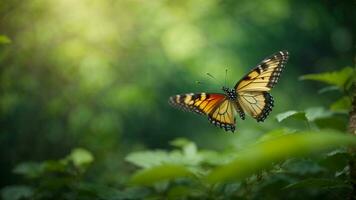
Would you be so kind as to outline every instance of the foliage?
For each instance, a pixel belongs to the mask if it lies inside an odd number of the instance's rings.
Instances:
[[[343,145],[356,145],[356,139],[343,133],[319,128],[335,128],[329,124],[316,123],[321,119],[333,119],[335,112],[321,108],[309,108],[302,112],[292,111],[287,111],[276,116],[277,120],[282,123],[287,120],[301,120],[313,125],[307,127],[312,130],[305,131],[292,131],[288,129],[276,130],[266,134],[255,143],[239,151],[227,151],[221,152],[210,150],[198,150],[194,142],[181,138],[172,141],[171,145],[176,148],[171,151],[159,150],[135,152],[131,153],[126,157],[127,161],[142,169],[133,174],[127,185],[144,186],[148,188],[139,187],[129,188],[122,190],[100,186],[96,186],[86,182],[83,176],[89,166],[94,160],[92,155],[84,149],[75,149],[63,159],[38,163],[32,162],[22,163],[15,167],[13,172],[36,182],[36,184],[7,186],[2,191],[3,200],[27,198],[42,199],[60,197],[65,199],[80,198],[125,199],[132,199],[148,197],[161,198],[219,198],[254,197],[252,191],[258,191],[282,181],[285,190],[296,190],[302,188],[315,189],[326,188],[340,193],[351,189],[350,182],[345,176],[348,172],[346,166],[348,153],[340,149],[327,154],[320,154],[320,150],[325,150]],[[297,160],[291,163],[291,158],[310,156],[314,156],[314,161]],[[280,195],[288,198],[297,198],[297,194],[293,192]],[[314,197],[323,197],[323,193],[315,193],[315,191],[308,194]],[[302,164],[303,168],[292,166]],[[315,166],[316,170],[309,171]]]
[[[301,80],[309,80],[318,81],[342,88],[344,88],[348,89],[352,84],[354,80],[355,74],[354,76],[355,72],[352,67],[346,67],[341,70],[332,72],[329,72],[317,74],[310,74],[300,77]]]
[[[185,139],[174,140],[171,144],[178,148],[169,152],[161,150],[136,152],[128,154],[126,160],[143,169],[136,172],[132,177],[130,183],[154,188],[164,183],[164,192],[156,191],[160,198],[168,198],[172,193],[181,198],[234,198],[241,197],[258,198],[252,191],[262,191],[266,188],[273,187],[282,184],[282,190],[288,190],[288,193],[278,194],[279,197],[296,199],[301,196],[296,192],[301,189],[305,189],[304,198],[328,198],[325,189],[338,194],[340,199],[346,198],[346,194],[352,189],[351,182],[347,177],[348,172],[347,161],[351,156],[339,145],[356,145],[356,140],[353,136],[340,132],[346,130],[346,120],[340,120],[340,113],[335,110],[335,105],[340,104],[339,100],[332,104],[330,110],[322,107],[315,107],[309,108],[304,111],[287,111],[276,116],[278,122],[283,123],[289,121],[303,121],[309,125],[305,127],[280,129],[266,134],[254,143],[239,151],[230,151],[220,152],[209,150],[198,150],[194,143]],[[339,80],[339,76],[325,76],[324,72],[320,75],[307,75],[302,77],[320,77],[313,80],[324,82],[323,77],[327,79],[329,84],[333,84],[339,87],[345,88],[346,81],[353,78],[353,73],[344,74],[344,83],[333,79]],[[341,99],[348,99],[347,90],[341,90],[345,96]],[[330,148],[334,150],[329,153],[320,153]],[[269,191],[268,195],[274,196],[273,192]],[[341,73],[350,69],[344,68]],[[343,109],[351,109],[344,106]],[[180,191],[175,193],[176,189]]]
[[[11,41],[8,37],[4,35],[0,35],[0,44],[7,44],[11,43]]]
[[[142,166],[140,162],[145,163],[145,156],[155,152],[148,151],[132,153],[127,157],[130,162],[145,169],[137,171],[132,177],[131,184],[149,186],[153,187],[157,184],[170,182],[169,186],[165,186],[165,190],[169,193],[177,188],[184,188],[191,184],[196,190],[189,190],[185,189],[179,193],[180,197],[192,197],[207,198],[206,194],[217,197],[230,198],[221,193],[221,188],[212,189],[214,184],[223,184],[225,188],[233,187],[237,182],[240,184],[246,184],[246,178],[253,179],[263,173],[267,177],[272,176],[276,173],[287,175],[294,172],[288,169],[290,166],[289,161],[283,162],[286,158],[297,157],[303,157],[312,154],[320,153],[320,150],[324,150],[338,147],[339,145],[356,144],[356,138],[344,134],[327,131],[310,131],[308,132],[284,133],[280,135],[274,135],[267,140],[257,141],[257,143],[239,152],[222,152],[210,151],[207,155],[205,150],[200,150],[196,151],[195,155],[200,162],[190,163],[184,161],[184,157],[190,157],[187,155],[183,156],[183,150],[175,149],[170,152],[165,152],[168,154],[175,153],[179,159],[173,159],[162,154],[156,154],[154,161],[148,166]],[[341,179],[331,181],[326,178],[322,179],[318,178],[296,181],[290,177],[289,184],[285,186],[285,189],[293,189],[300,187],[311,185],[315,187],[338,187],[350,189],[350,184]],[[310,165],[315,165],[319,167],[310,174],[320,175],[320,173],[327,169],[327,165],[312,162],[307,164],[304,168],[311,168]],[[324,162],[324,159],[329,159],[339,153],[333,153],[328,155],[323,154],[324,158],[318,162]],[[236,193],[242,188],[236,187],[234,191],[229,190]],[[298,174],[302,172],[302,169],[297,169]],[[241,193],[241,198],[248,193]],[[257,183],[252,187],[260,187]],[[343,165],[347,162],[345,158]],[[225,157],[230,159],[220,159]],[[191,142],[186,145],[192,144]]]
[[[222,151],[198,149],[196,143],[184,138],[178,138],[171,142],[172,150],[149,150],[132,152],[127,155],[125,160],[138,168],[127,182],[120,189],[93,184],[85,180],[84,176],[88,168],[94,160],[93,156],[85,149],[75,149],[63,159],[38,163],[30,162],[20,164],[12,171],[36,182],[36,184],[7,186],[2,191],[3,200],[27,198],[41,199],[59,197],[67,199],[78,198],[124,199],[150,198],[157,199],[175,198],[196,199],[212,199],[259,198],[259,192],[265,191],[267,199],[273,199],[278,193],[278,197],[292,199],[298,199],[301,195],[305,198],[320,198],[335,199],[327,197],[329,193],[337,194],[339,199],[346,198],[345,194],[351,191],[351,181],[348,177],[348,170],[347,165],[350,155],[342,146],[356,145],[356,138],[344,133],[345,122],[338,120],[340,113],[320,107],[314,107],[299,111],[287,111],[276,116],[277,121],[283,126],[287,125],[287,121],[295,122],[302,121],[309,125],[297,128],[287,127],[271,131],[265,134],[255,142],[239,150],[228,150]],[[297,191],[304,190],[302,195]],[[272,190],[267,188],[280,188]]]
[[[354,77],[354,69],[350,67],[354,58],[353,43],[354,14],[352,1],[322,2],[305,0],[237,1],[226,0],[136,1],[60,0],[56,1],[36,0],[30,1],[2,0],[0,8],[0,176],[1,199],[10,199],[277,199],[346,199],[351,189],[347,163],[351,156],[346,147],[355,140],[346,135]],[[168,96],[188,92],[218,92],[222,84],[216,86],[203,75],[208,72],[231,87],[247,72],[261,60],[274,52],[284,49],[290,51],[290,58],[276,88],[271,91],[275,101],[273,112],[263,124],[250,119],[237,120],[237,131],[232,135],[209,125],[206,119],[171,109],[167,104]],[[296,81],[301,74],[308,74],[299,78],[307,81]],[[224,79],[226,67],[229,71]]]
[[[50,160],[39,163],[35,162],[27,162],[18,164],[14,169],[13,172],[26,178],[32,184],[25,186],[16,186],[5,187],[2,191],[2,195],[3,199],[20,199],[24,197],[30,197],[36,199],[66,198],[69,196],[75,197],[73,192],[73,187],[77,187],[78,182],[88,167],[93,161],[93,156],[86,149],[76,148],[69,155],[62,159],[58,160]],[[11,195],[11,193],[15,193],[18,195]]]
[[[351,136],[343,136],[340,134],[331,134],[324,130],[323,133],[311,132],[298,132],[284,136],[277,137],[268,141],[263,142],[246,149],[243,151],[238,153],[237,159],[223,166],[216,169],[207,177],[208,181],[214,183],[237,179],[237,180],[245,178],[263,169],[267,169],[271,163],[277,163],[282,161],[286,158],[304,156],[325,149],[332,147],[336,147],[340,145],[350,144],[355,145],[356,139]]]

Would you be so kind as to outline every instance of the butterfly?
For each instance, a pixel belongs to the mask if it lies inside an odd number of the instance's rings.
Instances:
[[[235,131],[235,122],[236,124],[235,114],[238,113],[241,119],[245,120],[245,113],[249,114],[259,122],[264,121],[271,111],[274,105],[274,101],[272,96],[268,92],[275,86],[288,59],[289,55],[288,51],[280,51],[266,58],[241,79],[236,83],[235,87],[231,89],[226,87],[222,87],[223,93],[193,93],[176,95],[169,97],[169,102],[172,106],[207,116],[210,122],[216,126],[225,129],[225,131]]]

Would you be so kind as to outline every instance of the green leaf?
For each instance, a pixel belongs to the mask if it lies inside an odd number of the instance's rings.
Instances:
[[[192,189],[191,187],[178,185],[178,186],[173,187],[168,191],[168,195],[166,195],[170,198],[168,199],[182,199],[188,196],[189,196],[190,193],[192,193]]]
[[[183,151],[184,155],[190,158],[193,158],[197,156],[197,147],[195,143],[191,143],[189,144],[185,146],[184,145]]]
[[[11,41],[8,37],[4,35],[0,35],[0,44],[7,44],[11,43]]]
[[[351,98],[347,96],[345,96],[339,99],[330,106],[330,110],[338,112],[347,112],[352,109],[351,108],[352,101],[351,103]]]
[[[339,87],[335,86],[328,86],[323,88],[319,90],[318,89],[318,94],[322,94],[327,92],[338,91],[339,91]]]
[[[126,156],[125,160],[135,165],[143,168],[147,168],[160,165],[171,161],[171,158],[167,151],[157,150],[155,151],[150,151],[134,152],[127,155],[129,156]]]
[[[115,188],[105,186],[101,184],[85,183],[81,183],[77,185],[75,185],[75,189],[78,191],[83,192],[81,193],[92,194],[90,195],[98,198],[91,198],[94,199],[117,200],[143,199],[151,192],[146,188],[140,187],[132,187],[126,188],[123,190],[119,190]]]
[[[137,172],[131,177],[130,182],[131,184],[140,185],[151,185],[157,182],[162,181],[170,180],[183,177],[188,177],[193,175],[186,167],[178,165],[170,165],[166,164],[168,165],[162,165],[142,170]]]
[[[207,195],[204,191],[198,188],[189,186],[178,185],[170,188],[167,193],[167,199],[190,199],[190,198],[187,197],[196,197],[191,199],[206,199],[207,198],[201,198],[205,195]]]
[[[90,152],[85,149],[79,148],[75,148],[77,149],[72,150],[70,154],[66,157],[66,160],[68,160],[72,161],[75,166],[78,167],[82,167],[87,165],[93,162],[94,158]]]
[[[277,114],[276,118],[278,122],[281,122],[287,119],[295,119],[304,121],[308,121],[306,117],[306,113],[304,112],[300,112],[292,110],[291,111],[287,111],[279,114]]]
[[[22,175],[28,178],[35,178],[39,176],[43,171],[43,167],[41,163],[31,162],[24,162],[19,164],[13,169],[13,173]]]
[[[346,67],[338,71],[321,73],[317,74],[312,74],[304,75],[300,77],[300,80],[310,80],[317,81],[332,85],[338,86],[339,88],[343,88],[346,84],[348,80],[354,76],[354,69],[350,67]]]
[[[43,162],[42,163],[43,173],[46,172],[51,172],[49,173],[58,172],[66,172],[68,166],[68,162],[59,160],[48,160]]]
[[[127,161],[137,166],[144,168],[148,168],[165,164],[172,164],[185,165],[194,166],[199,164],[203,160],[202,155],[198,154],[197,149],[194,143],[191,143],[183,148],[183,152],[176,150],[170,152],[162,151],[163,150],[150,151],[134,152],[129,154],[125,159]]]
[[[317,119],[322,118],[329,117],[333,115],[333,112],[326,110],[322,107],[313,107],[309,108],[304,111],[293,111],[295,110],[288,111],[278,114],[277,114],[276,118],[278,122],[281,122],[288,119],[293,119],[303,121],[311,122]]]
[[[300,175],[315,174],[323,172],[327,171],[326,170],[326,168],[322,166],[320,166],[317,162],[312,159],[303,159],[297,158],[299,159],[293,158],[285,161],[282,165],[282,170],[288,173],[289,174],[296,174]]]
[[[193,143],[193,142],[185,138],[177,138],[170,142],[171,145],[176,147],[183,148],[185,147],[183,146],[186,146],[192,143]]]
[[[278,137],[277,138],[256,144],[238,153],[238,157],[233,161],[214,170],[206,177],[207,181],[211,183],[224,182],[232,180],[241,180],[263,169],[268,168],[274,163],[282,161],[287,158],[293,157],[304,156],[332,148],[335,148],[341,145],[356,145],[356,137],[332,131],[311,131],[307,132],[301,132]]]
[[[309,121],[313,121],[317,119],[329,117],[333,115],[334,114],[330,111],[325,109],[326,108],[320,107],[311,107],[313,108],[309,108],[305,110],[306,116],[308,120]]]
[[[231,152],[219,152],[208,150],[203,150],[199,152],[199,154],[202,158],[202,163],[208,164],[209,165],[213,165],[213,166],[225,164],[229,162],[235,158],[236,154],[237,153]]]
[[[337,149],[336,149],[326,154],[327,158],[328,157],[339,155],[341,154],[342,155],[350,155],[347,149],[345,148],[339,148]]]
[[[290,130],[285,128],[283,129],[279,129],[273,130],[265,134],[259,138],[257,142],[263,142],[268,140],[275,139],[275,138],[289,134],[291,134],[295,132],[295,130]]]
[[[1,191],[1,196],[3,200],[15,200],[26,199],[30,199],[33,194],[33,190],[32,188],[25,185],[15,185],[13,186],[8,186],[4,187]]]
[[[348,163],[351,158],[351,156],[347,148],[345,147],[341,147],[343,148],[338,148],[332,151],[322,155],[322,159],[318,160],[319,165],[320,165],[326,168],[331,174],[335,174],[335,177],[342,176],[345,178],[348,177],[349,171],[348,167]]]
[[[327,188],[329,189],[334,188],[338,188],[342,187],[345,188],[350,188],[352,187],[344,182],[346,181],[334,179],[318,178],[309,178],[311,179],[306,179],[298,182],[287,185],[284,189],[291,189],[306,188],[304,187],[311,188]]]
[[[347,127],[347,120],[346,116],[344,116],[334,115],[334,116],[322,118],[317,119],[313,122],[321,129],[332,129],[342,131],[346,131]]]
[[[183,152],[184,155],[188,157],[192,158],[196,156],[197,156],[197,147],[195,143],[185,138],[178,138],[174,140],[169,143],[173,146],[182,148]]]

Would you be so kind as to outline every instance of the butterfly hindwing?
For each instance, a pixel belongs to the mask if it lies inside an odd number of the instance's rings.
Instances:
[[[234,106],[234,102],[227,99],[226,95],[220,94],[215,94],[199,93],[195,94],[191,92],[190,94],[186,94],[176,95],[169,98],[169,103],[174,106],[182,109],[188,111],[194,112],[200,114],[207,115],[210,122],[215,125],[224,129],[234,131],[235,127]]]
[[[265,59],[259,64],[243,78],[235,85],[235,89],[237,93],[241,92],[252,91],[268,91],[273,88],[276,83],[277,83],[284,66],[288,59],[288,51],[280,51],[275,54]]]
[[[245,113],[249,114],[259,122],[264,121],[271,111],[274,105],[273,97],[268,93],[275,85],[277,83],[284,66],[288,59],[289,55],[288,51],[280,51],[265,59],[239,81],[235,85],[234,89],[223,87],[224,94],[193,93],[177,95],[170,97],[169,102],[172,105],[187,111],[191,111],[200,114],[206,115],[211,123],[227,131],[230,130],[234,133],[235,127],[235,113],[238,112],[241,118],[245,120]]]
[[[218,105],[213,111],[209,113],[208,118],[209,116],[209,121],[215,125],[221,128],[224,128],[226,131],[231,130],[233,133],[235,129],[235,124],[236,122],[235,117],[234,102],[233,102],[228,99],[226,99]]]
[[[243,78],[235,85],[235,89],[237,94],[237,103],[241,108],[245,112],[252,116],[258,121],[263,121],[268,115],[271,111],[274,104],[273,97],[267,92],[274,87],[278,80],[286,62],[287,62],[289,54],[287,51],[280,51],[265,59],[259,64]]]
[[[267,92],[241,92],[237,98],[237,102],[244,111],[254,118],[258,121],[258,122],[266,120],[265,119],[269,114],[271,112],[274,105],[274,101],[272,96]]]

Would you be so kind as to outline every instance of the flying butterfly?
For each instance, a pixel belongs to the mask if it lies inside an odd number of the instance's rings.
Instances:
[[[238,81],[233,89],[222,87],[223,93],[193,93],[176,95],[169,98],[169,102],[172,106],[180,108],[184,110],[193,112],[207,116],[210,122],[216,126],[224,129],[227,131],[235,132],[235,125],[236,121],[235,117],[235,113],[238,112],[241,119],[245,120],[245,113],[249,114],[259,122],[264,121],[271,111],[274,104],[273,97],[268,92],[275,86],[288,59],[289,55],[288,51],[280,51],[266,58],[239,81]]]

